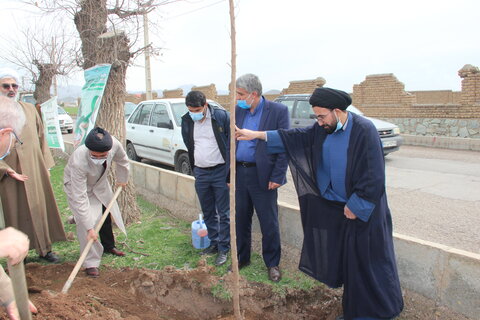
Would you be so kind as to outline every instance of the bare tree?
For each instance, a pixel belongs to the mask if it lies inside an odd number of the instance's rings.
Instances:
[[[97,125],[107,129],[125,145],[125,136],[124,105],[126,90],[125,78],[127,69],[134,57],[146,48],[135,46],[142,30],[141,23],[143,15],[149,13],[157,7],[181,0],[49,0],[45,0],[40,3],[34,2],[35,5],[46,11],[58,14],[60,12],[67,13],[73,15],[73,19],[81,41],[82,60],[80,64],[83,69],[87,69],[96,65],[106,63],[112,65],[102,101],[102,107],[99,112],[96,122]],[[140,213],[135,200],[135,189],[133,183],[129,182],[125,190],[118,199],[126,223],[138,220]],[[112,174],[111,179],[115,180]]]
[[[34,97],[39,105],[51,98],[50,91],[54,77],[58,75],[67,76],[75,68],[76,46],[75,41],[62,30],[43,24],[25,30],[15,34],[15,38],[5,39],[10,44],[9,48],[0,55],[3,59],[29,71],[32,81],[35,86]]]

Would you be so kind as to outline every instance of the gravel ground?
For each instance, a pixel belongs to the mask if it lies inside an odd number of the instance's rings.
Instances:
[[[387,195],[393,219],[394,232],[450,246],[456,248],[480,254],[480,152],[429,148],[410,146],[403,146],[400,150],[387,156],[386,161],[386,173]],[[291,204],[298,205],[295,190],[289,174],[289,182],[279,189],[279,201]]]

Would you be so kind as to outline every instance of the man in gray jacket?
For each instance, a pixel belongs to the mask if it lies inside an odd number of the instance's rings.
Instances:
[[[78,238],[80,245],[80,249],[82,253],[89,240],[93,239],[94,243],[83,264],[86,269],[87,275],[94,277],[99,276],[99,267],[104,248],[97,240],[98,236],[95,232],[95,227],[101,218],[102,214],[114,195],[108,180],[108,170],[111,165],[112,161],[116,162],[116,171],[117,187],[126,186],[129,173],[129,162],[121,143],[104,129],[98,127],[89,132],[85,140],[85,145],[79,146],[71,155],[64,172],[64,187],[70,208],[75,218]],[[116,202],[111,210],[111,214],[117,226],[126,234],[121,214]]]

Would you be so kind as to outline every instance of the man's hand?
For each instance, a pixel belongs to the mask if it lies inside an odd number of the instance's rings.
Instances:
[[[347,219],[352,219],[352,220],[357,218],[357,217],[346,205],[344,208],[344,215],[345,215]]]
[[[11,264],[15,265],[22,261],[28,253],[29,247],[29,240],[27,235],[11,227],[8,227],[0,232],[0,257],[8,258]]]
[[[266,132],[262,131],[254,131],[247,129],[239,129],[238,127],[234,127],[236,128],[235,134],[235,138],[238,140],[249,140],[258,139],[265,140],[266,138]]]
[[[127,186],[127,182],[121,183],[122,182],[117,182],[116,185],[117,187],[121,187],[125,188]]]
[[[8,175],[16,180],[20,181],[24,181],[28,180],[28,176],[22,174],[18,174],[17,172],[10,168],[8,168],[6,172],[7,172]]]
[[[88,241],[92,239],[94,241],[98,241],[98,236],[95,231],[94,229],[91,229],[87,230],[87,239]]]
[[[268,185],[268,190],[272,190],[276,189],[281,186],[280,184],[273,182],[270,181]]]
[[[10,320],[21,320],[19,314],[17,306],[15,301],[12,301],[6,308],[6,312]],[[29,300],[29,308],[31,312],[35,314],[39,312],[38,311],[34,304]]]

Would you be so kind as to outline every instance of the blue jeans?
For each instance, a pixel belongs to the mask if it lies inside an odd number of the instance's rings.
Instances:
[[[212,246],[218,246],[219,252],[229,252],[230,246],[229,191],[226,181],[226,175],[227,173],[225,165],[221,165],[212,169],[203,169],[196,166],[193,171],[195,178],[195,187],[203,213],[208,232],[208,236]]]

